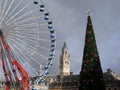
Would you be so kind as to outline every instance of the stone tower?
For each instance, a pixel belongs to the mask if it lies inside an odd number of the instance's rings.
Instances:
[[[68,49],[66,45],[66,43],[64,43],[62,50],[62,54],[60,58],[60,75],[61,77],[65,76],[70,75],[70,54],[68,53]]]

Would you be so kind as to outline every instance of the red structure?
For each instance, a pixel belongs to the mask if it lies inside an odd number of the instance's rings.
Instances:
[[[13,54],[12,55],[12,51],[11,51],[9,46],[5,39],[4,35],[0,29],[0,37],[1,41],[0,39],[1,53],[1,57],[3,70],[5,77],[5,90],[9,90],[10,88],[10,83],[14,81],[14,80],[20,82],[21,84],[21,90],[30,90],[29,84],[28,81],[28,73],[26,71],[15,58]],[[21,77],[21,80],[19,80],[19,77]]]

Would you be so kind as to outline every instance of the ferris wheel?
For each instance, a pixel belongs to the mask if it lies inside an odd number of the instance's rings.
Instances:
[[[55,32],[53,26],[53,24],[51,20],[50,15],[42,1],[38,0],[0,0],[0,53],[1,51],[0,58],[0,67],[2,74],[0,75],[0,79],[1,78],[7,82],[7,86],[12,81],[19,80],[22,78],[28,78],[28,74],[30,76],[34,76],[38,75],[39,67],[41,65],[43,65],[43,70],[40,75],[40,79],[39,77],[35,82],[35,83],[39,83],[39,82],[42,78],[44,75],[48,74],[49,67],[52,65],[52,62],[55,55]],[[5,90],[9,90],[9,89],[8,86],[7,89]],[[27,81],[22,81],[25,82]]]

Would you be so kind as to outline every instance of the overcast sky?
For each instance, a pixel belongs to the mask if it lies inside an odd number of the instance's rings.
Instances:
[[[65,41],[67,44],[70,55],[71,61],[71,71],[77,74],[80,72],[81,68],[83,52],[84,43],[86,27],[87,23],[87,17],[86,12],[90,9],[91,9],[93,13],[91,19],[92,17],[92,21],[95,34],[96,38],[96,41],[100,58],[102,67],[104,72],[106,72],[106,69],[110,68],[111,69],[115,72],[120,74],[120,11],[119,13],[120,7],[120,0],[43,0],[43,1],[51,15],[51,17],[53,21],[55,30],[56,30],[56,38],[57,42],[56,47],[56,56],[55,58],[56,66],[58,66],[57,64],[59,61],[59,57],[61,54],[61,49]]]

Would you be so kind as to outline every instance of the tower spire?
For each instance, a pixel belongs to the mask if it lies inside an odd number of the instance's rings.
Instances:
[[[79,90],[105,90],[105,87],[103,81],[103,75],[101,66],[98,52],[96,43],[95,36],[92,24],[91,17],[92,16],[88,15],[87,20],[86,35],[85,40],[85,44],[84,48],[83,57],[82,65],[80,75],[80,83]]]
[[[66,43],[64,43],[62,50],[62,54],[60,58],[60,75],[61,77],[65,76],[70,75],[70,54],[68,53],[68,49]]]
[[[66,43],[64,41],[64,47],[67,47]]]

